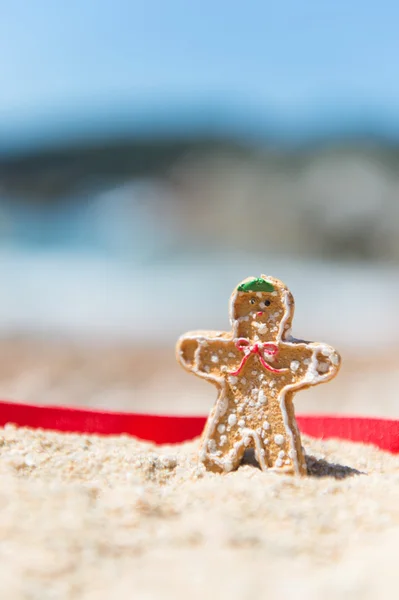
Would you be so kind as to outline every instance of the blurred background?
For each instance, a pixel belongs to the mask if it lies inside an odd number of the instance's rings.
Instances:
[[[243,277],[265,273],[286,281],[296,297],[295,336],[328,342],[342,351],[344,362],[340,376],[333,383],[302,393],[297,400],[297,412],[340,412],[398,416],[399,275],[399,80],[397,71],[399,6],[393,3],[290,1],[279,3],[196,0],[152,0],[23,1],[1,2],[0,41],[0,397],[24,401],[55,404],[78,404],[145,412],[206,414],[216,394],[206,383],[186,375],[174,361],[176,336],[190,328],[228,329],[227,302],[230,292]]]

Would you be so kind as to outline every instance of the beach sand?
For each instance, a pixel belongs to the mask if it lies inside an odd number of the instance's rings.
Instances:
[[[196,459],[197,440],[177,446],[159,447],[125,436],[106,438],[19,429],[9,425],[0,430],[0,600],[134,600],[206,598],[241,600],[260,598],[323,600],[349,598],[367,600],[395,596],[399,581],[396,552],[399,545],[399,458],[369,446],[345,442],[304,439],[310,477],[300,478],[263,473],[250,461],[231,474],[221,475],[204,472]],[[10,340],[0,345],[0,380],[2,397],[50,404],[74,404],[146,412],[206,414],[216,394],[213,388],[179,370],[169,350],[160,351],[154,364],[151,351],[124,347],[100,348],[21,340]],[[388,355],[367,359],[348,358],[339,377],[330,384],[297,395],[297,412],[343,412],[397,415],[395,383],[399,374],[393,357]],[[390,392],[375,394],[383,371]]]
[[[196,459],[197,440],[179,446],[159,447],[124,436],[110,437],[64,434],[17,428],[9,425],[0,431],[0,597],[4,600],[80,599],[85,600],[172,598],[211,598],[248,599],[253,598],[362,599],[388,597],[399,583],[399,574],[396,566],[399,537],[399,458],[369,446],[335,441],[323,442],[305,438],[310,477],[302,478],[263,473],[250,462],[227,476],[205,472]]]

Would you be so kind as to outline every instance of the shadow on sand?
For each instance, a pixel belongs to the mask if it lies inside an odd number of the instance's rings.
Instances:
[[[306,461],[308,473],[309,476],[318,478],[327,477],[332,477],[336,479],[342,479],[357,475],[364,475],[365,473],[351,467],[346,466],[329,462],[323,459],[318,459],[312,456],[306,456]],[[249,465],[260,469],[260,466],[255,456],[254,450],[250,448],[245,451],[241,465]]]

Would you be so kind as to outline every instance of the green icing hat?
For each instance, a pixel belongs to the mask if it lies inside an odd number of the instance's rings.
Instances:
[[[274,291],[274,286],[262,278],[254,278],[254,279],[239,285],[237,289],[240,292],[270,292]]]

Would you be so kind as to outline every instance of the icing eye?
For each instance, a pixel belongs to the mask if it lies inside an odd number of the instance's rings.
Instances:
[[[271,303],[270,300],[265,300],[264,302],[265,306],[270,306]]]
[[[253,304],[251,305],[255,304],[256,301],[255,298],[251,298],[250,300],[250,304]]]

